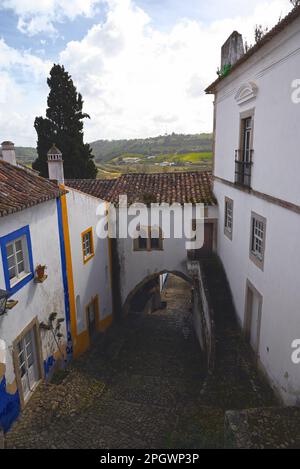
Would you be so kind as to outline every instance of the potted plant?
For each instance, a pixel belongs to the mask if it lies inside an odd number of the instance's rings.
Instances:
[[[45,278],[45,272],[48,266],[39,264],[36,268],[36,277],[37,281],[43,281]]]

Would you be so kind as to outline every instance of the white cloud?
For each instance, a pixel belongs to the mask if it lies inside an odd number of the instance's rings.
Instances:
[[[237,28],[251,41],[256,23],[272,26],[277,22],[281,13],[286,13],[289,8],[287,0],[267,0],[255,9],[254,13],[247,17],[238,17],[217,21],[209,25],[186,19],[180,21],[167,33],[160,32],[151,25],[150,18],[130,0],[106,0],[110,10],[104,23],[93,26],[83,40],[70,42],[60,56],[60,60],[70,72],[83,95],[85,100],[85,109],[93,119],[86,123],[86,136],[88,140],[103,138],[122,138],[154,135],[166,132],[198,132],[212,130],[212,100],[203,93],[205,86],[216,78],[216,72],[220,59],[220,48],[231,32]]]
[[[97,4],[102,0],[0,0],[0,8],[7,9],[12,9],[19,18],[18,23],[18,29],[22,32],[31,36],[41,33],[48,34],[54,37],[57,33],[54,23],[66,21],[66,19],[73,20],[78,16],[84,16],[89,17],[94,16]]]
[[[216,71],[220,61],[220,48],[232,31],[237,29],[251,42],[255,24],[274,25],[281,14],[285,14],[289,8],[289,2],[285,0],[266,0],[248,17],[239,16],[214,22],[207,25],[195,20],[182,19],[176,23],[170,31],[162,33],[153,26],[149,18],[141,8],[137,8],[132,0],[104,0],[107,8],[107,16],[103,23],[94,25],[82,40],[70,42],[60,54],[60,61],[71,74],[85,101],[84,110],[92,116],[85,123],[85,140],[90,141],[101,138],[124,138],[153,136],[166,132],[198,133],[212,130],[212,98],[204,95],[204,88],[216,78]],[[21,52],[8,46],[0,39],[0,80],[2,87],[0,93],[0,132],[3,140],[11,139],[19,145],[35,145],[36,135],[33,127],[34,117],[45,114],[48,91],[46,80],[52,64],[28,52]],[[41,4],[39,12],[43,13],[42,8],[53,6],[56,0],[30,0],[24,1],[4,0],[19,7],[19,14],[27,15],[27,10]],[[81,1],[77,0],[75,5],[81,5]],[[90,6],[96,2],[86,1]],[[71,3],[64,0],[61,4]]]
[[[31,145],[35,142],[35,133],[33,127],[35,117],[41,113],[41,103],[46,104],[46,95],[47,91],[46,78],[51,66],[51,62],[42,60],[28,52],[21,52],[8,46],[3,39],[0,39],[0,81],[1,85],[0,90],[0,140],[10,140],[14,141],[18,144]]]

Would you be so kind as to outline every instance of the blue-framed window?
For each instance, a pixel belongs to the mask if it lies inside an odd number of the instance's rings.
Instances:
[[[6,288],[11,296],[22,288],[34,278],[34,273],[32,249],[29,225],[0,238],[0,243]]]

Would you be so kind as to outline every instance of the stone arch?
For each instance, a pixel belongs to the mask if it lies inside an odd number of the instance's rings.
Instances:
[[[141,282],[139,282],[127,296],[122,308],[122,313],[123,317],[128,315],[131,303],[135,295],[145,286],[153,280],[164,274],[172,274],[183,279],[184,280],[188,283],[189,283],[192,288],[194,284],[194,283],[193,279],[186,274],[180,271],[171,271],[166,269],[159,272],[154,273],[150,274],[144,278]]]

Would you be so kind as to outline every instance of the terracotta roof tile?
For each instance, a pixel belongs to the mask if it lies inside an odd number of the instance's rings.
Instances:
[[[60,189],[56,183],[40,177],[31,172],[19,167],[14,166],[4,161],[0,160],[0,217],[24,210],[25,209],[61,196],[67,192],[67,191]]]
[[[135,202],[172,203],[203,203],[207,205],[216,205],[216,201],[212,191],[212,174],[209,172],[179,172],[175,173],[135,174],[125,174],[114,180],[86,180],[66,181],[66,185],[91,195],[116,204],[118,203],[120,195],[127,195],[129,205]]]
[[[85,193],[103,200],[107,200],[107,196],[110,191],[115,184],[116,180],[112,179],[105,180],[95,179],[97,180],[80,179],[75,180],[66,180],[65,185],[69,187]]]

